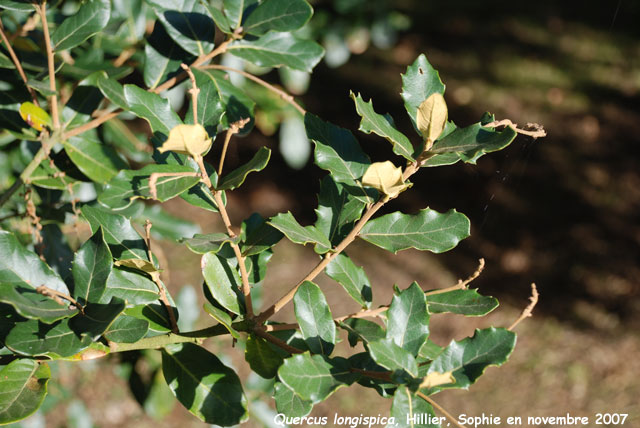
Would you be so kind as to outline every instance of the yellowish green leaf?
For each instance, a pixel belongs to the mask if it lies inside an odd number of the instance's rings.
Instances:
[[[25,102],[20,105],[19,112],[23,120],[33,128],[39,131],[43,130],[44,126],[52,127],[52,122],[51,118],[46,111],[41,108],[30,102]]]
[[[410,182],[405,184],[401,167],[396,167],[393,163],[389,161],[377,162],[370,165],[363,176],[362,181],[363,185],[372,187],[390,197],[394,197],[411,186]]]
[[[169,136],[162,146],[158,149],[160,153],[171,151],[192,156],[200,156],[207,152],[211,146],[212,142],[203,126],[196,124],[192,125],[186,124],[180,124],[171,129]]]
[[[432,93],[426,100],[422,102],[418,108],[416,121],[418,129],[422,134],[426,142],[425,150],[429,150],[435,141],[442,133],[447,122],[448,116],[447,106],[443,96],[439,93]]]

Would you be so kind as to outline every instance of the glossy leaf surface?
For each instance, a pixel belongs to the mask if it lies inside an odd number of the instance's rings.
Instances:
[[[413,356],[417,355],[419,350],[429,335],[429,316],[425,299],[425,294],[417,283],[413,282],[409,287],[393,297],[392,301],[386,313],[387,319],[387,329],[386,338],[391,340],[396,344],[410,352]]]
[[[28,359],[17,359],[0,369],[0,425],[8,424],[25,418],[34,413],[41,405],[47,393],[47,384],[51,376],[50,368],[47,364]]]
[[[248,416],[246,410],[246,399],[239,379],[233,370],[223,364],[216,356],[205,349],[194,344],[186,343],[164,348],[162,355],[162,369],[167,382],[177,399],[193,414],[205,422],[222,426],[229,426],[238,424],[246,420]]]
[[[336,339],[336,329],[331,312],[325,297],[319,287],[315,284],[309,281],[305,281],[298,289],[293,298],[295,314],[303,336],[311,352],[318,354],[330,355],[333,350]]]
[[[455,248],[459,241],[469,236],[470,232],[470,223],[466,216],[453,210],[443,214],[427,208],[413,215],[397,212],[377,218],[369,222],[363,227],[359,236],[363,239],[371,243],[394,253],[404,249],[413,248],[439,253]]]

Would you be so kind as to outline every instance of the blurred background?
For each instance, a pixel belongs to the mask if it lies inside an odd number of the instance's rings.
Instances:
[[[323,43],[328,53],[311,77],[266,71],[265,80],[285,83],[311,113],[352,130],[375,161],[391,157],[387,141],[355,131],[360,123],[348,91],[373,99],[378,113],[389,112],[405,135],[415,135],[400,98],[402,72],[423,52],[445,82],[449,115],[460,127],[475,123],[485,110],[519,124],[534,122],[543,125],[549,136],[536,140],[521,136],[506,150],[485,156],[477,164],[427,169],[415,177],[415,187],[390,204],[386,211],[414,212],[427,206],[442,211],[454,207],[471,218],[472,235],[451,252],[436,256],[407,250],[394,256],[359,242],[348,253],[365,268],[373,283],[374,307],[389,301],[394,283],[404,288],[415,279],[426,289],[449,286],[475,271],[480,257],[486,260],[485,272],[471,284],[503,303],[489,318],[474,319],[440,316],[433,318],[432,339],[441,346],[471,334],[476,327],[509,326],[528,302],[531,281],[537,284],[541,297],[532,317],[518,327],[518,345],[507,365],[491,369],[468,391],[445,391],[434,398],[453,414],[508,416],[588,416],[594,426],[596,413],[629,413],[628,427],[638,425],[640,386],[640,220],[640,2],[630,0],[514,2],[510,1],[328,0],[312,2],[316,14],[306,31]],[[55,365],[56,379],[43,412],[20,424],[24,427],[204,426],[172,402],[150,360],[132,356],[131,364],[118,366],[106,362]],[[315,220],[316,194],[323,171],[314,166],[297,121],[273,113],[266,101],[258,101],[257,130],[231,143],[228,165],[246,159],[263,144],[276,149],[267,169],[230,196],[229,210],[236,224],[256,210],[265,216],[290,209],[304,225]],[[267,304],[300,278],[302,269],[314,265],[314,254],[281,242],[276,249],[262,301]],[[356,386],[340,390],[311,412],[315,416],[388,414],[390,403],[371,391]],[[198,258],[183,254],[180,245],[164,244],[172,291],[186,304],[195,304],[200,283]],[[255,401],[251,426],[269,426],[269,385],[256,378],[248,378]],[[218,229],[216,221],[177,202],[167,208],[176,215],[197,222],[206,233]],[[241,349],[228,353],[226,362],[246,375]],[[335,314],[353,310],[337,296],[329,296],[337,306]],[[321,277],[319,284],[330,295],[331,282]],[[205,315],[182,322],[207,324]],[[227,341],[210,345],[228,350]],[[146,415],[136,399],[156,418]],[[292,320],[291,311],[280,318]]]

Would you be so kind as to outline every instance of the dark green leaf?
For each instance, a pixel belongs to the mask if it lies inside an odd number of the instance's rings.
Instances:
[[[369,352],[374,361],[381,366],[393,371],[404,370],[411,375],[415,377],[418,376],[418,366],[416,360],[410,352],[399,346],[390,338],[368,343]]]
[[[331,312],[325,297],[319,287],[311,281],[305,281],[298,289],[293,298],[295,314],[303,336],[311,352],[318,354],[330,355],[333,350],[336,339],[336,329]]]
[[[7,57],[4,53],[0,52],[0,68],[7,69],[14,69],[15,67],[14,63]]]
[[[241,186],[249,173],[260,171],[265,168],[270,158],[271,150],[265,147],[261,147],[259,151],[254,156],[250,161],[221,178],[216,188],[218,190],[232,190]]]
[[[285,384],[280,382],[276,382],[274,388],[274,398],[277,411],[293,418],[306,416],[310,413],[313,407],[313,403],[308,400],[304,400]]]
[[[49,160],[44,160],[32,173],[29,179],[31,184],[35,185],[35,186],[47,189],[68,190],[69,186],[74,184],[76,180],[62,172],[55,164],[52,166]]]
[[[430,404],[410,391],[405,385],[399,385],[394,395],[390,415],[391,417],[395,418],[396,423],[393,425],[387,425],[387,427],[412,428],[440,428],[440,424],[430,422],[434,420],[438,420]],[[429,422],[426,421],[429,417]]]
[[[273,256],[273,251],[270,249],[262,252],[258,254],[251,255],[246,258],[246,267],[249,278],[249,282],[254,285],[261,283],[264,279],[266,275],[267,264]]]
[[[220,91],[212,79],[210,79],[206,73],[197,70],[193,70],[199,90],[198,94],[197,113],[198,123],[205,127],[210,135],[215,135],[225,109],[225,105],[221,99]],[[191,103],[185,117],[185,123],[189,124],[193,124],[193,103]]]
[[[429,368],[428,373],[437,372],[441,373],[452,372],[457,383],[442,387],[437,387],[436,391],[442,388],[467,388],[477,380],[488,366],[493,365],[498,366],[505,363],[515,346],[516,340],[516,334],[503,328],[491,328],[476,330],[474,336],[458,342],[452,341],[441,354],[436,357]]]
[[[188,166],[170,165],[148,165],[138,170],[122,170],[108,182],[98,199],[100,203],[114,210],[126,209],[136,198],[155,199],[163,202],[181,194],[192,187],[201,180],[197,175],[184,175],[194,173],[193,169]],[[156,196],[152,196],[151,178],[153,174],[157,174],[155,184]]]
[[[65,50],[75,47],[93,35],[101,31],[106,25],[109,20],[110,14],[110,6],[111,2],[108,0],[89,0],[80,7],[79,11],[65,19],[57,28],[51,36],[51,41],[56,51]]]
[[[148,38],[144,48],[145,57],[143,74],[145,85],[150,88],[154,88],[166,80],[182,72],[181,63],[193,63],[193,56],[181,48],[180,45],[170,38],[163,25],[156,21],[152,34]]]
[[[272,218],[269,222],[272,226],[281,231],[290,240],[295,243],[304,245],[310,243],[316,245],[317,252],[324,253],[331,249],[331,244],[326,236],[314,226],[301,226],[290,212],[285,213],[287,214],[281,213]]]
[[[149,332],[147,336],[170,333],[171,329],[171,325],[169,317],[165,307],[159,303],[156,304],[140,305],[125,310],[125,314],[148,322],[149,324]]]
[[[208,12],[214,21],[218,29],[223,32],[227,34],[233,34],[229,21],[222,8],[222,1],[220,0],[214,1],[212,5],[207,1],[202,0],[201,2]]]
[[[34,413],[41,405],[47,393],[47,384],[51,376],[50,368],[46,363],[42,363],[29,359],[16,359],[4,367],[0,371],[0,426],[18,421],[27,417]]]
[[[281,32],[297,30],[305,24],[312,16],[313,10],[309,4],[304,0],[264,0],[255,8],[243,22],[243,29],[246,34],[262,35],[271,30]]]
[[[224,12],[228,19],[230,25],[232,29],[236,29],[241,26],[242,22],[243,15],[245,11],[258,2],[258,0],[223,0]]]
[[[277,67],[286,66],[298,70],[310,72],[318,63],[322,58],[324,54],[324,49],[314,41],[301,39],[294,36],[290,33],[269,32],[255,40],[239,40],[228,46],[228,52],[259,66],[264,67]]]
[[[224,244],[233,242],[237,243],[238,239],[231,239],[227,233],[213,233],[211,234],[197,234],[190,238],[184,238],[179,241],[185,243],[190,250],[197,254],[216,253],[221,250]]]
[[[206,14],[206,9],[202,6],[198,0],[146,0],[153,8],[158,18],[164,26],[167,32],[176,43],[180,45],[183,49],[196,56],[202,56],[210,52],[214,48],[215,23]]]
[[[72,318],[69,324],[76,334],[88,337],[95,341],[109,328],[114,321],[125,309],[125,301],[114,296],[108,304],[91,303],[84,307],[84,311]]]
[[[104,98],[100,90],[94,86],[80,85],[75,88],[70,98],[64,106],[61,113],[62,119],[62,127],[68,130],[81,126],[88,122],[92,119],[92,114],[98,107]]]
[[[18,354],[32,356],[42,356],[47,355],[63,357],[69,357],[81,351],[89,346],[93,341],[91,337],[87,336],[80,337],[70,326],[70,321],[74,318],[67,318],[49,325],[37,320],[30,320],[17,323],[15,327],[10,331],[5,340],[5,345],[10,349]]]
[[[446,292],[426,295],[429,313],[443,313],[447,312],[471,316],[480,316],[485,315],[492,311],[498,306],[498,302],[495,298],[481,295],[474,289],[461,289]]]
[[[40,81],[33,79],[29,79],[27,82],[27,86],[32,88],[39,92],[41,94],[45,96],[49,96],[54,95],[57,93],[51,90],[48,82]]]
[[[108,77],[108,76],[105,72],[101,72],[97,80],[97,85],[100,90],[105,97],[110,101],[119,107],[124,109],[128,109],[128,104],[124,94],[124,87],[117,80]]]
[[[393,297],[391,304],[386,314],[387,318],[387,329],[386,338],[393,341],[394,343],[410,352],[413,356],[417,355],[419,350],[429,335],[429,316],[427,309],[424,292],[415,281],[409,287]]]
[[[326,269],[327,275],[342,285],[349,295],[364,308],[370,307],[372,299],[371,285],[363,268],[356,266],[350,258],[345,253],[340,253],[332,259]]]
[[[316,403],[323,401],[337,389],[350,384],[357,380],[358,376],[350,371],[349,361],[339,357],[331,359],[321,355],[311,355],[306,352],[286,359],[278,371],[279,379],[303,399]]]
[[[125,343],[132,343],[136,342],[144,337],[149,329],[149,322],[141,319],[126,315],[121,315],[113,322],[104,335],[110,342]]]
[[[352,229],[355,223],[360,217],[365,206],[365,203],[349,194],[344,185],[337,183],[333,180],[331,175],[326,175],[322,180],[320,186],[320,191],[318,195],[318,207],[316,210],[317,220],[315,224],[316,228],[326,235],[334,246],[338,245],[348,234]]]
[[[246,409],[246,399],[239,379],[233,370],[226,366],[213,354],[202,347],[189,343],[165,347],[162,354],[162,368],[166,380],[177,399],[193,414],[205,422],[222,426],[230,426],[244,422],[248,417]]]
[[[42,285],[65,294],[69,294],[67,287],[60,277],[47,265],[34,253],[25,249],[14,235],[7,231],[0,230],[0,260],[0,283],[27,284],[34,289]]]
[[[371,100],[367,104],[358,93],[357,97],[352,91],[350,97],[354,100],[357,112],[362,118],[359,129],[361,131],[368,134],[372,132],[388,140],[392,144],[394,153],[404,157],[410,161],[414,161],[413,155],[414,149],[410,141],[406,136],[396,129],[390,116],[386,115],[381,115],[375,112]]]
[[[401,95],[405,103],[405,108],[409,116],[417,131],[417,111],[420,104],[428,98],[431,94],[436,93],[444,94],[445,86],[441,81],[438,73],[431,65],[423,54],[416,59],[412,65],[408,67],[406,73],[402,75],[403,89]]]
[[[103,230],[105,242],[109,245],[112,254],[115,259],[137,259],[147,260],[146,245],[144,241],[133,227],[128,219],[120,215],[109,212],[92,206],[86,205],[81,208],[81,212],[90,224],[93,234],[101,226]]]
[[[211,294],[216,301],[225,308],[234,313],[239,315],[243,313],[242,303],[238,294],[242,284],[240,276],[236,268],[230,264],[228,260],[212,252],[210,252],[202,256],[201,264],[203,276]]]
[[[74,282],[73,297],[82,305],[89,303],[98,303],[103,295],[107,285],[107,281],[112,269],[112,255],[104,239],[102,229],[100,227],[97,232],[88,240],[84,243],[75,256],[72,270]]]
[[[218,70],[207,70],[203,71],[193,70],[198,87],[205,87],[208,81],[214,85],[219,95],[225,113],[221,116],[221,124],[223,129],[228,129],[231,124],[242,119],[251,118],[251,121],[241,129],[239,135],[245,135],[250,131],[253,126],[253,121],[255,102],[240,89],[230,82],[226,73]]]
[[[281,240],[283,234],[278,230],[272,226],[263,218],[258,213],[253,213],[249,218],[242,223],[240,237],[241,241],[240,248],[243,256],[247,257],[261,253],[268,250]]]
[[[421,346],[418,356],[423,359],[432,360],[434,359],[442,352],[443,348],[435,343],[429,339]]]
[[[2,283],[0,286],[0,302],[10,304],[15,309],[17,313],[26,318],[40,320],[45,323],[52,323],[58,320],[74,315],[77,311],[76,309],[70,309],[68,304],[61,304],[50,298],[39,293],[31,286],[25,283],[18,284]]]
[[[226,328],[234,339],[241,339],[240,335],[232,326],[233,321],[228,313],[218,307],[215,306],[208,302],[204,302],[204,310],[213,318]]]
[[[274,351],[266,340],[251,333],[246,341],[245,354],[245,359],[249,364],[252,370],[261,376],[267,379],[273,379],[277,374],[278,369],[283,362],[283,358],[278,353]]]
[[[361,341],[364,343],[374,342],[385,338],[385,330],[377,323],[360,318],[351,318],[339,323],[339,326],[348,332],[348,339],[351,346],[356,346],[357,342]]]
[[[478,159],[485,154],[503,149],[513,141],[517,134],[512,128],[508,127],[499,132],[492,128],[483,127],[480,123],[478,123],[465,128],[458,128],[441,139],[435,142],[430,151],[436,155],[428,159],[424,166],[437,166],[453,164],[461,160],[467,163],[475,164]]]
[[[127,163],[110,147],[105,145],[95,138],[85,133],[71,138],[64,143],[65,150],[72,162],[77,166],[80,171],[92,180],[99,183],[106,183],[117,174],[120,169],[128,168]]]
[[[160,132],[168,135],[170,130],[174,127],[182,123],[179,117],[171,108],[169,101],[157,94],[148,92],[134,85],[129,84],[124,86],[124,94],[131,111],[137,116],[146,120],[149,124],[153,132]]]
[[[324,121],[312,114],[308,113],[305,116],[305,124],[307,135],[315,144],[315,162],[321,168],[329,171],[336,182],[344,184],[347,191],[365,203],[373,202],[372,198],[368,195],[360,180],[371,163],[370,159],[363,151],[351,132]]]
[[[394,253],[403,249],[414,248],[439,253],[452,249],[463,239],[470,235],[470,223],[466,216],[454,210],[442,214],[427,208],[416,214],[410,215],[397,212],[380,217],[370,221],[363,227],[359,236],[363,239],[371,243]]]
[[[71,274],[71,265],[74,255],[68,243],[68,239],[62,232],[59,224],[55,223],[44,225],[42,230],[43,248],[42,254],[45,258],[47,264],[65,281]]]
[[[107,282],[107,287],[99,303],[108,303],[113,296],[127,301],[129,304],[140,305],[157,301],[159,297],[157,285],[145,275],[130,270],[114,267],[109,276]]]
[[[0,8],[5,9],[24,12],[34,12],[34,7],[33,2],[29,0],[0,0]]]

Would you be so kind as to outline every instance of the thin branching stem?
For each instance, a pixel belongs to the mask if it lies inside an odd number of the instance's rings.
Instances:
[[[531,295],[529,299],[530,301],[529,305],[523,310],[521,314],[518,318],[508,329],[508,330],[512,331],[518,324],[526,318],[532,316],[532,312],[538,301],[539,295],[535,283],[531,283]]]
[[[439,294],[460,289],[466,289],[469,283],[476,279],[482,272],[484,268],[485,264],[484,258],[479,259],[479,263],[478,267],[474,273],[465,280],[459,280],[458,283],[452,286],[441,289],[432,290],[425,293],[427,295],[432,295]]]
[[[232,72],[237,73],[257,83],[271,91],[275,93],[282,99],[294,107],[298,111],[303,115],[306,115],[306,110],[297,103],[292,95],[282,90],[258,77],[250,73],[234,68],[222,65],[213,64],[201,67],[201,68],[206,69],[216,69],[228,71]]]
[[[58,105],[55,75],[55,68],[53,46],[52,48],[46,15],[46,1],[43,1],[41,5],[36,7],[41,17],[47,57],[50,90],[53,92],[49,99],[51,115],[52,117],[54,130],[58,130],[60,128],[60,124],[58,112]]]
[[[18,58],[5,33],[3,24],[0,20],[0,35],[11,58],[16,68],[28,91],[31,96],[32,100],[35,105],[39,106],[39,102],[36,95],[35,91],[28,84],[28,80],[26,75]]]
[[[198,123],[198,112],[197,107],[198,95],[200,90],[197,86],[196,82],[195,77],[189,66],[182,62],[181,66],[188,76],[192,84],[192,88],[188,92],[190,93],[192,100],[193,122],[196,126]]]
[[[249,118],[245,118],[235,122],[231,123],[229,128],[226,133],[224,142],[219,162],[218,173],[219,178],[222,175],[223,167],[231,137],[239,132],[250,120]]]
[[[254,329],[254,333],[258,336],[270,342],[291,354],[300,354],[306,352],[288,344],[282,340],[260,329]]]
[[[168,313],[171,326],[173,333],[178,333],[179,331],[176,317],[167,295],[167,291],[159,276],[158,272],[153,272],[155,273],[150,275],[152,279],[158,288],[159,292],[160,298]],[[145,241],[147,248],[147,253],[149,260],[152,265],[154,264],[153,257],[153,253],[151,247],[151,241],[150,232],[153,224],[147,219],[145,223]]]

